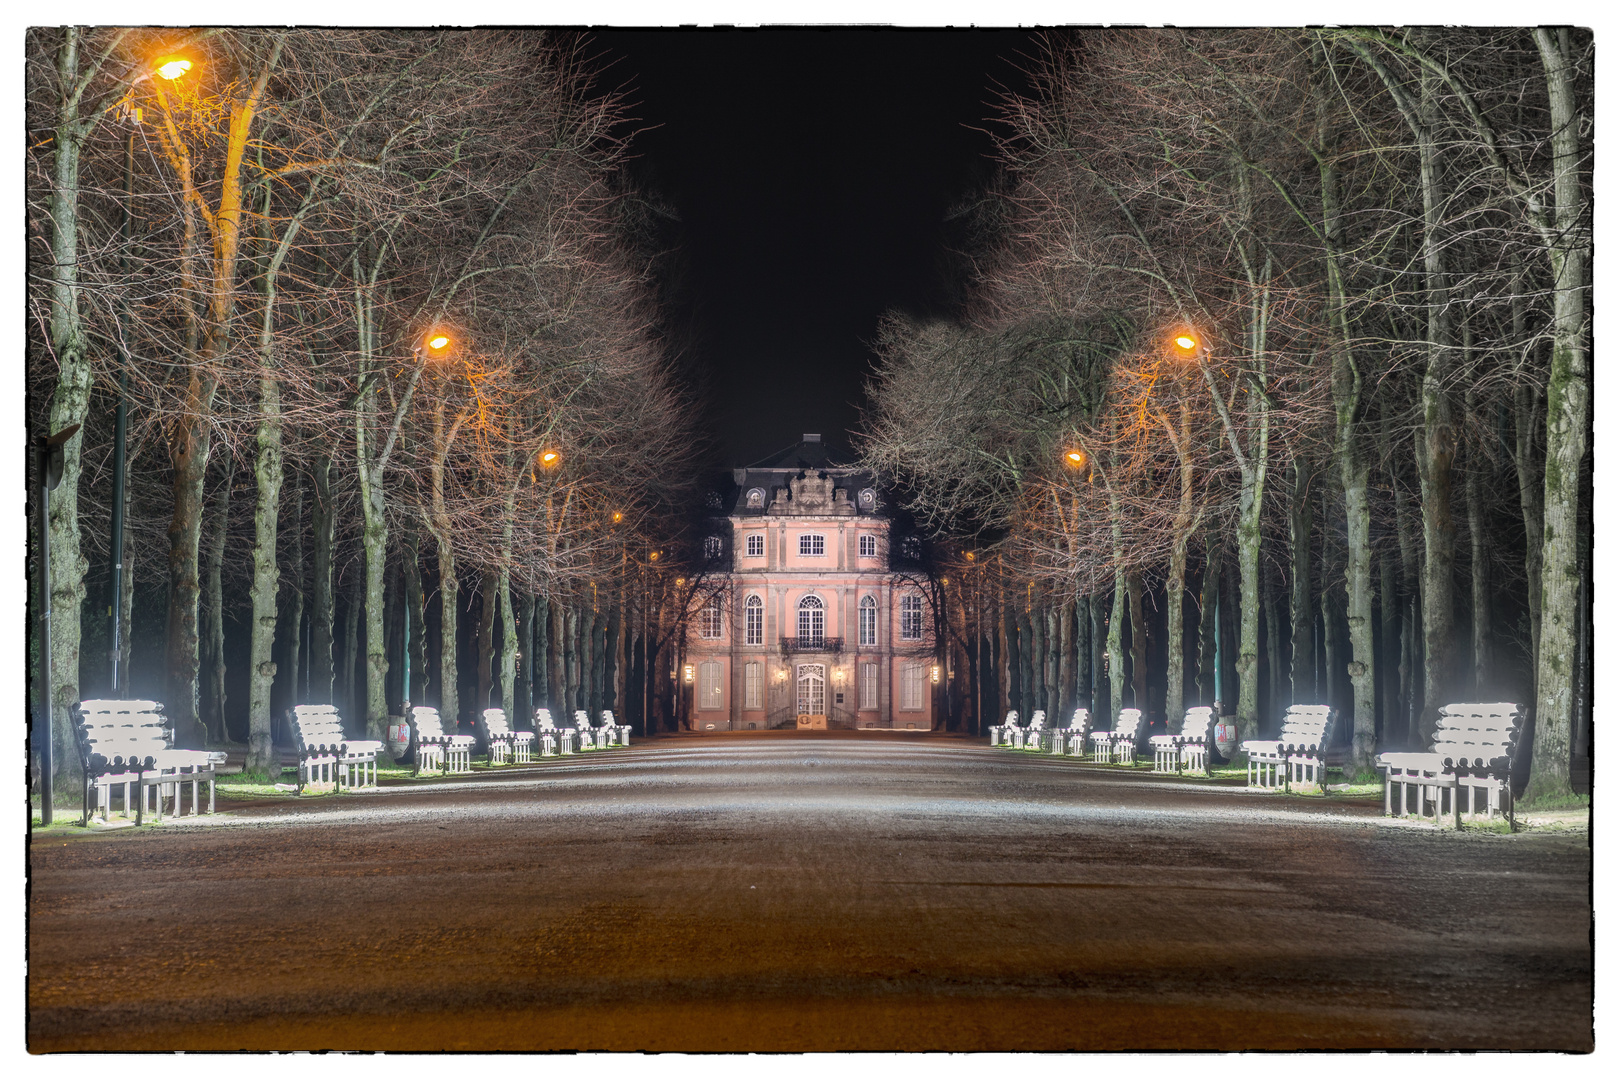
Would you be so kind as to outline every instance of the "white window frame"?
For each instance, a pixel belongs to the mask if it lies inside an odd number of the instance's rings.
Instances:
[[[717,640],[724,637],[724,615],[720,599],[716,597],[711,599],[700,611],[699,618],[699,625],[700,637],[707,640]]]
[[[864,647],[877,645],[877,613],[875,597],[868,595],[861,599],[858,609],[858,645]]]
[[[901,665],[901,689],[899,711],[921,711],[923,707],[926,672],[924,665],[913,663],[906,663]]]
[[[879,666],[876,662],[866,662],[861,664],[860,679],[860,703],[859,708],[863,710],[874,710],[878,708],[879,694],[878,690]]]
[[[877,538],[875,534],[860,534],[858,540],[858,551],[859,557],[868,558],[874,558],[878,556],[877,543]]]
[[[817,533],[804,533],[799,535],[799,556],[804,557],[824,557],[826,552],[825,541],[825,534]]]
[[[698,665],[698,676],[696,696],[698,709],[708,711],[724,709],[723,666],[719,661],[707,661]]]
[[[819,647],[825,640],[826,604],[814,593],[801,598],[797,606],[797,619],[796,623],[797,639],[800,647]]]
[[[746,536],[746,556],[751,557],[763,557],[765,553],[765,538],[763,533],[753,533]]]
[[[763,603],[760,597],[756,595],[750,595],[746,600],[744,605],[745,617],[745,645],[763,645]]]
[[[704,545],[705,559],[713,559],[720,558],[724,552],[724,543],[722,537],[715,535],[705,536]]]
[[[745,664],[744,697],[744,708],[754,710],[763,709],[763,664],[759,662],[749,662]]]
[[[900,609],[900,639],[908,641],[920,641],[923,637],[922,597],[915,592],[902,595]]]

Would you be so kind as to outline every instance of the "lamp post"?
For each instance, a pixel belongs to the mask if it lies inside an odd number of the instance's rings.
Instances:
[[[37,549],[39,563],[39,647],[38,710],[34,735],[40,746],[41,772],[42,826],[52,825],[53,778],[54,760],[52,741],[53,694],[52,690],[50,549],[49,540],[49,493],[59,485],[64,465],[63,444],[79,430],[80,425],[74,424],[40,441],[38,502],[39,506]]]
[[[454,349],[455,341],[445,330],[434,328],[419,337],[413,347],[412,351],[419,367],[429,360],[439,360],[448,357]],[[410,618],[411,604],[407,596],[404,606],[403,633],[402,693],[402,712],[408,726],[411,706],[411,674],[410,657],[411,627]]]
[[[124,627],[122,621],[123,538],[126,496],[128,383],[130,361],[127,336],[128,314],[126,300],[118,306],[118,345],[120,365],[114,434],[112,512],[110,551],[111,574],[109,611],[110,671],[111,694],[122,697],[127,688],[121,666]],[[132,267],[128,249],[131,243],[135,128],[131,126],[126,139],[124,205],[120,229],[122,270],[127,275]],[[155,74],[172,82],[190,71],[193,65],[188,58],[167,55],[154,63]],[[141,110],[136,107],[129,110],[132,125],[139,125]]]

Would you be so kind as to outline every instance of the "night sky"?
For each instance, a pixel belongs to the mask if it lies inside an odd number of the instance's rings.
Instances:
[[[992,144],[984,130],[996,84],[1024,87],[1019,68],[1032,49],[1031,35],[1015,31],[830,30],[596,31],[591,38],[607,85],[626,88],[642,131],[634,140],[633,176],[677,211],[670,311],[684,366],[706,401],[717,466],[745,465],[798,440],[801,432],[821,431],[836,451],[847,451],[846,433],[854,425],[879,315],[887,309],[946,313],[951,308],[960,265],[948,255],[947,209],[988,179]]]

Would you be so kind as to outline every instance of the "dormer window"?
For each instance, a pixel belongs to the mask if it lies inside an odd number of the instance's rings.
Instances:
[[[825,552],[825,538],[823,534],[801,534],[799,538],[799,556],[823,556]]]
[[[876,502],[876,494],[874,489],[870,488],[864,488],[859,491],[857,498],[858,504],[861,510],[870,511],[875,508]]]
[[[759,509],[764,507],[766,494],[763,488],[756,487],[748,490],[746,497],[746,507],[752,509]]]

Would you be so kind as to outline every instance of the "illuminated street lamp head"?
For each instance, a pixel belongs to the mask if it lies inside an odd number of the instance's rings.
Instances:
[[[1185,357],[1195,357],[1202,348],[1202,344],[1197,336],[1191,331],[1183,331],[1172,339],[1172,343],[1177,353]]]
[[[1086,456],[1083,451],[1076,449],[1071,449],[1065,452],[1064,457],[1065,463],[1072,468],[1078,468],[1084,466],[1086,462]]]
[[[430,359],[441,359],[449,354],[454,344],[454,339],[445,332],[438,330],[432,330],[423,335],[420,344],[420,349]]]
[[[618,511],[614,511],[611,516],[612,521],[616,524],[622,522],[623,518],[623,513]]]
[[[192,67],[192,61],[178,56],[167,56],[159,59],[156,63],[157,73],[166,80],[173,81],[186,74]]]

